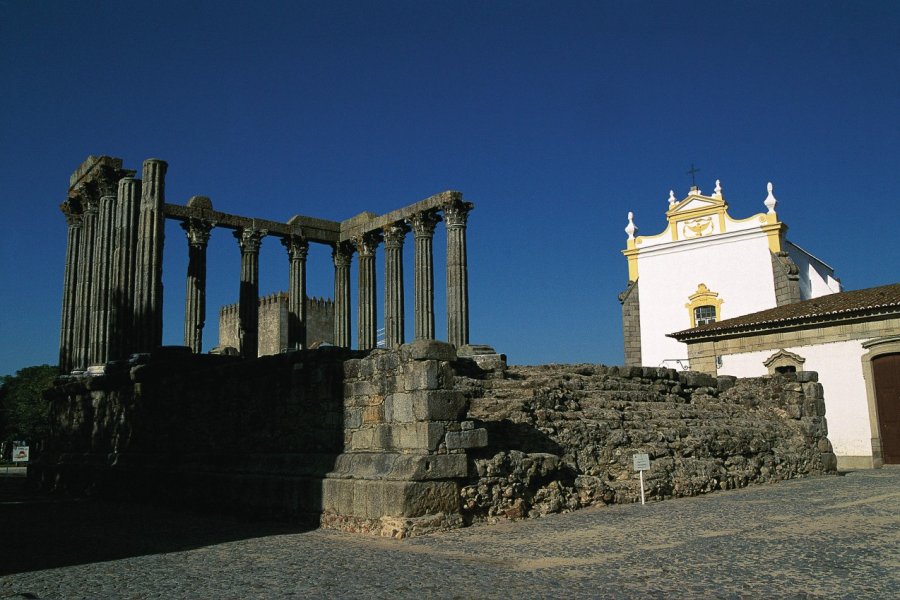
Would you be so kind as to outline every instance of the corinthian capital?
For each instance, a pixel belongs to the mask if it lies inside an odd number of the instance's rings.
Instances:
[[[209,240],[211,230],[216,223],[203,219],[195,218],[191,218],[181,223],[181,227],[185,230],[189,245],[200,248],[205,248]]]
[[[443,208],[444,217],[447,227],[463,227],[466,225],[468,213],[475,207],[472,203],[455,200],[444,205]]]
[[[291,260],[305,260],[308,253],[309,243],[307,239],[299,235],[292,235],[281,239],[281,243],[286,249]]]
[[[351,259],[354,249],[351,243],[345,242],[339,242],[334,244],[332,254],[332,256],[335,267],[350,267]]]
[[[238,241],[242,253],[258,253],[262,238],[269,232],[265,229],[259,229],[252,227],[248,227],[235,231],[234,235]]]
[[[409,222],[412,228],[415,237],[420,237],[424,236],[429,237],[433,236],[436,224],[442,220],[440,216],[434,210],[417,213],[409,218]]]
[[[403,221],[398,221],[388,225],[383,228],[383,234],[385,246],[386,249],[391,249],[402,248],[406,234],[410,231],[410,227]]]
[[[356,237],[351,240],[361,258],[374,256],[378,245],[379,245],[383,238],[379,232],[371,231]]]

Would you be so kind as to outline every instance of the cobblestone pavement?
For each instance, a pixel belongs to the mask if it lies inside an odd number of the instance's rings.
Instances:
[[[900,467],[799,480],[658,503],[603,507],[528,521],[473,527],[447,533],[399,541],[316,530],[298,532],[285,524],[249,523],[222,517],[191,515],[157,509],[90,503],[17,501],[0,493],[0,570],[0,598],[509,598],[628,598],[632,597],[801,598],[900,598]]]

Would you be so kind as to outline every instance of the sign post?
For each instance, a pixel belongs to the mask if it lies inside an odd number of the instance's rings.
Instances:
[[[23,462],[27,463],[29,460],[29,446],[14,446],[12,454],[12,462],[15,463]]]
[[[641,502],[643,506],[645,503],[645,495],[643,477],[643,470],[650,470],[650,462],[649,455],[645,453],[633,454],[633,469],[640,472]]]

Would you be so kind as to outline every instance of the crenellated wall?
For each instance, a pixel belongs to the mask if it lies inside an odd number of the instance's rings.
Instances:
[[[258,356],[276,354],[288,348],[289,308],[289,296],[286,291],[259,298],[258,319]],[[334,336],[334,302],[330,299],[325,298],[307,297],[306,302],[306,318],[307,344],[311,347],[316,347],[322,343],[333,344]],[[240,348],[239,331],[239,304],[232,304],[221,307],[219,311],[219,347]]]

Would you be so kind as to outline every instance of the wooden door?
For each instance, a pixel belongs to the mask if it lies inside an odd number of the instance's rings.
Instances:
[[[872,362],[879,426],[883,455],[884,464],[900,464],[900,353],[893,353],[875,357]]]

